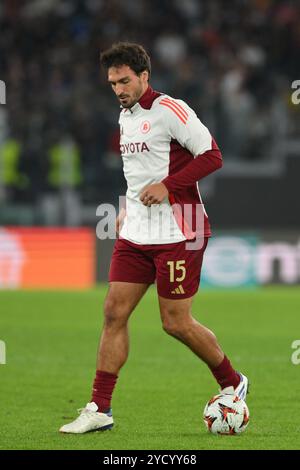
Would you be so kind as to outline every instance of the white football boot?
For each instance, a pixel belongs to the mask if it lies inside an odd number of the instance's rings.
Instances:
[[[220,390],[220,393],[225,394],[232,394],[236,395],[240,398],[245,401],[246,399],[247,393],[249,393],[249,383],[248,378],[244,375],[242,373],[238,372],[239,375],[241,379],[239,384],[234,390],[233,386],[230,386]]]
[[[102,431],[110,429],[113,427],[114,423],[111,410],[106,413],[98,412],[98,407],[96,403],[92,402],[91,403],[87,403],[86,407],[77,411],[81,414],[73,422],[66,424],[61,427],[59,431],[62,433],[70,433],[79,434],[88,432],[93,431]]]

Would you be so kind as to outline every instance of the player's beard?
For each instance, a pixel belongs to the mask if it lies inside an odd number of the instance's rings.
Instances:
[[[126,95],[125,94],[126,98],[125,100],[122,100],[119,98],[121,104],[123,108],[130,108],[134,106],[139,100],[141,97],[143,93],[143,88],[142,83],[139,83],[139,84],[137,88],[134,92],[132,98],[130,95]]]

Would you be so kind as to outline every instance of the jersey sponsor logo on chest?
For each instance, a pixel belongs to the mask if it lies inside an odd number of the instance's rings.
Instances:
[[[132,143],[125,143],[120,145],[120,150],[122,155],[130,154],[139,153],[147,151],[148,152],[150,151],[146,142],[134,142],[136,143],[130,142]]]

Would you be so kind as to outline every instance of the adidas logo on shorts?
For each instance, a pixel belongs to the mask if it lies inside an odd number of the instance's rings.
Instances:
[[[171,291],[172,294],[184,294],[185,292],[182,286],[183,285],[179,285],[175,290]]]

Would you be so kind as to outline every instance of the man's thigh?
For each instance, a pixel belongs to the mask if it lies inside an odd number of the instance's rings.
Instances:
[[[115,315],[119,312],[122,318],[128,318],[146,292],[150,284],[135,283],[125,282],[110,282],[108,290],[106,295],[105,302],[105,307],[110,314],[112,311]]]
[[[195,295],[199,287],[201,271],[204,253],[206,248],[208,239],[206,238],[201,248],[197,250],[186,250],[186,242],[175,243],[166,245],[166,247],[158,251],[155,257],[157,289],[159,297],[176,300],[183,299],[187,299]]]
[[[109,273],[109,282],[124,282],[133,283],[150,284],[154,283],[156,274],[156,268],[153,259],[143,247],[123,239],[117,239],[114,246]]]

